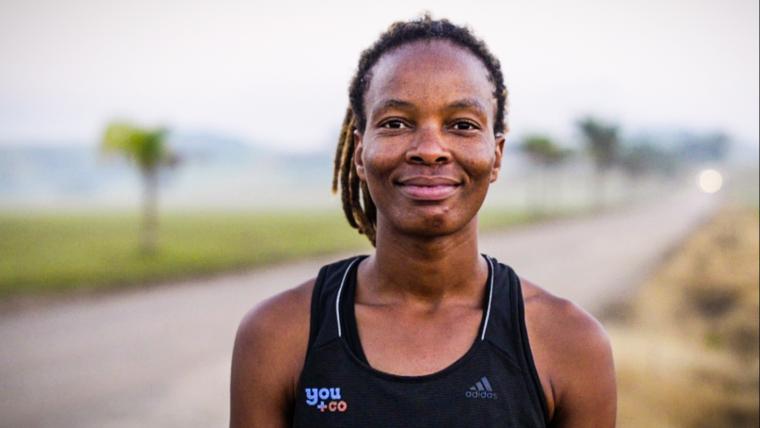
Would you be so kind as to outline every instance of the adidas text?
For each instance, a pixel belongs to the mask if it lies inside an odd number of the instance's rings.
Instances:
[[[499,398],[493,390],[490,383],[486,377],[484,376],[473,386],[464,393],[467,398],[480,399],[491,399],[495,400]]]

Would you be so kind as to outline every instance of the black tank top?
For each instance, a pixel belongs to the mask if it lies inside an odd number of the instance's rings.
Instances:
[[[524,320],[523,303],[519,279],[511,268],[485,255],[489,270],[483,314],[477,338],[468,351],[451,365],[435,373],[419,376],[403,376],[378,371],[369,365],[360,344],[354,316],[354,301],[357,265],[365,256],[359,256],[324,266],[319,272],[312,295],[310,335],[304,368],[301,373],[294,409],[293,426],[298,428],[317,427],[437,427],[545,427],[547,413],[545,400],[529,346]]]

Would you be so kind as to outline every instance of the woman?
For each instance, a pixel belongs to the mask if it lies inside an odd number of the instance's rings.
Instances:
[[[374,254],[351,258],[323,267],[316,278],[260,304],[243,319],[237,335],[232,366],[231,427],[456,427],[510,426],[612,427],[615,420],[615,382],[609,343],[601,326],[581,309],[518,277],[511,268],[478,252],[477,215],[491,183],[499,173],[504,145],[506,92],[498,60],[467,29],[426,16],[418,20],[393,24],[362,56],[350,89],[350,104],[336,154],[334,189],[340,188],[347,220],[376,245]]]

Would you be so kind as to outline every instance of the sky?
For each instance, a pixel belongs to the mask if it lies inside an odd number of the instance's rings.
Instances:
[[[724,130],[737,139],[757,144],[760,90],[758,83],[758,0],[703,0],[445,1],[428,2],[413,0],[293,2],[221,1],[1,0],[0,13],[0,144],[95,144],[108,120],[127,119],[147,126],[162,125],[174,130],[211,132],[292,151],[308,151],[333,145],[347,104],[347,88],[360,54],[391,22],[414,17],[425,11],[471,27],[500,59],[510,94],[508,121],[514,137],[540,131],[564,140],[573,138],[576,119],[589,114],[620,124],[627,133],[656,129]]]

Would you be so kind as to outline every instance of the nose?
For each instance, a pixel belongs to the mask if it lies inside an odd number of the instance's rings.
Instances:
[[[415,136],[412,146],[407,150],[406,157],[407,162],[418,164],[433,165],[444,164],[451,161],[451,155],[445,145],[441,135],[437,130],[420,128],[417,136]]]

